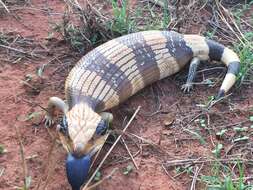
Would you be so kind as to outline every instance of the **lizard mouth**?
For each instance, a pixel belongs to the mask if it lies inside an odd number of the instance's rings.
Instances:
[[[91,143],[89,143],[85,146],[81,143],[77,143],[75,147],[74,149],[73,147],[73,152],[68,154],[66,162],[66,170],[68,181],[72,188],[72,190],[80,190],[81,186],[85,183],[89,174],[89,171],[92,166],[95,159],[96,159],[96,155],[92,160],[93,155],[100,153],[99,152],[103,146],[106,140],[109,135],[109,133],[105,134],[106,135],[101,136]]]
[[[78,142],[76,148],[71,155],[69,152],[66,162],[66,167],[67,177],[69,182],[72,187],[72,190],[79,190],[82,185],[87,179],[89,172],[89,171],[93,164],[94,160],[96,157],[92,160],[92,158],[96,153],[97,155],[103,146],[106,140],[109,135],[109,133],[100,137],[93,142],[93,145],[89,144],[85,146]]]
[[[103,135],[96,135],[85,145],[81,142],[73,142],[71,139],[60,132],[58,133],[61,143],[68,153],[71,153],[76,156],[80,157],[83,155],[89,155],[87,154],[93,155],[100,150],[106,141],[106,140],[109,135],[109,133],[107,133]]]
[[[78,155],[84,155],[89,154],[93,155],[100,150],[106,141],[106,140],[109,135],[109,133],[105,133],[107,134],[97,136],[96,134],[86,145],[85,145],[81,143],[74,143],[73,142],[74,146],[73,152]]]
[[[107,130],[107,125],[104,124],[106,123],[101,123],[104,125],[102,125],[98,125],[96,132],[88,142],[84,139],[79,137],[78,139],[76,138],[72,139],[69,134],[67,120],[66,122],[66,117],[63,117],[63,119],[61,123],[57,125],[57,133],[62,145],[68,153],[70,153],[78,157],[80,157],[84,155],[92,154],[93,155],[102,148],[106,140],[109,135],[109,133]],[[101,126],[102,126],[102,130],[101,127]]]

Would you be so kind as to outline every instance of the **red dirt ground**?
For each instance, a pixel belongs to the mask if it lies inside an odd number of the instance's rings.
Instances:
[[[53,52],[48,54],[46,58],[38,61],[31,60],[13,64],[0,60],[0,142],[8,151],[0,156],[0,168],[3,172],[0,178],[0,189],[11,190],[23,185],[23,176],[19,145],[15,130],[15,126],[19,129],[24,147],[25,156],[28,168],[28,173],[32,178],[31,189],[35,189],[42,177],[41,190],[46,179],[45,165],[52,142],[51,137],[41,122],[43,114],[32,120],[24,121],[25,117],[30,113],[43,112],[34,102],[45,107],[50,96],[64,96],[63,92],[64,80],[69,70],[68,64],[63,70],[61,65],[55,61],[46,68],[42,79],[36,78],[36,72],[39,67],[49,62],[57,55],[57,51],[67,51],[68,47],[59,43],[52,46],[45,39],[50,31],[50,22],[58,22],[64,9],[64,3],[59,0],[32,0],[27,8],[13,11],[9,14],[0,15],[0,30],[9,31],[15,31],[25,37],[33,36],[38,42],[48,45]],[[206,139],[207,143],[203,145],[189,135],[183,135],[182,127],[165,128],[163,124],[166,114],[157,114],[151,117],[144,116],[146,112],[154,112],[156,103],[151,86],[147,88],[131,98],[127,102],[112,110],[115,116],[114,128],[121,128],[123,120],[126,115],[130,116],[138,106],[142,106],[141,110],[132,124],[128,131],[154,142],[160,147],[162,151],[149,145],[137,142],[142,152],[135,157],[139,170],[134,169],[129,175],[124,175],[123,171],[131,162],[116,163],[129,157],[123,145],[119,143],[115,150],[111,154],[102,169],[103,176],[111,172],[113,168],[119,168],[111,180],[107,180],[98,189],[110,190],[114,189],[121,190],[131,189],[136,190],[152,190],[156,189],[167,190],[171,189],[178,190],[188,189],[192,180],[185,173],[174,178],[170,177],[177,174],[174,168],[168,169],[169,177],[161,166],[164,161],[176,159],[195,158],[209,155],[214,147],[210,138]],[[153,86],[155,93],[158,93],[164,110],[176,114],[171,118],[183,117],[193,113],[197,110],[196,104],[206,101],[208,96],[213,95],[217,92],[218,86],[211,88],[204,86],[197,86],[191,94],[183,94],[180,90],[181,82],[170,77]],[[249,117],[249,113],[244,113],[243,109],[248,110],[253,104],[252,96],[253,92],[252,84],[248,87],[243,86],[239,89],[233,89],[233,94],[229,100],[235,104],[235,108],[241,108],[238,112],[224,114],[224,120],[218,116],[211,116],[211,122],[222,125],[241,121]],[[53,172],[45,189],[51,190],[62,189],[70,189],[65,176],[64,161],[67,152],[58,144],[53,153],[53,158],[49,165]],[[27,74],[34,74],[32,85],[40,89],[39,93],[35,93],[32,89],[22,84]],[[230,111],[230,103],[223,103],[214,108],[214,112]],[[132,139],[124,137],[133,154],[139,150],[134,144]],[[180,76],[186,76],[181,71]],[[214,143],[219,140],[213,139]],[[59,14],[49,14],[50,12]],[[106,150],[111,146],[106,146]]]

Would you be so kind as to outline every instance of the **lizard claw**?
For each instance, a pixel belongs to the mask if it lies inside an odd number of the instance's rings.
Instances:
[[[191,89],[192,90],[193,89],[193,85],[188,83],[187,83],[183,85],[182,86],[181,88],[185,94],[186,92],[189,93]]]
[[[52,116],[46,115],[44,119],[44,123],[46,128],[51,127],[54,123],[53,118],[51,117]]]

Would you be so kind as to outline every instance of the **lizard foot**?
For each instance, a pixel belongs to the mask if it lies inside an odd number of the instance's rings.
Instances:
[[[51,116],[47,115],[46,115],[44,119],[44,124],[46,128],[47,126],[47,128],[52,126],[54,123],[53,118]]]
[[[186,92],[189,93],[191,89],[192,90],[193,89],[193,85],[188,83],[187,83],[183,85],[182,86],[181,88],[185,94]]]

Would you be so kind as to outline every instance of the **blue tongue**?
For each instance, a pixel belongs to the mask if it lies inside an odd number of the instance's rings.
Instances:
[[[81,157],[75,157],[74,155],[70,154],[68,154],[66,162],[66,170],[68,181],[70,184],[72,188],[72,190],[80,190],[80,188],[87,178],[91,163],[91,159],[90,155],[86,155]]]

